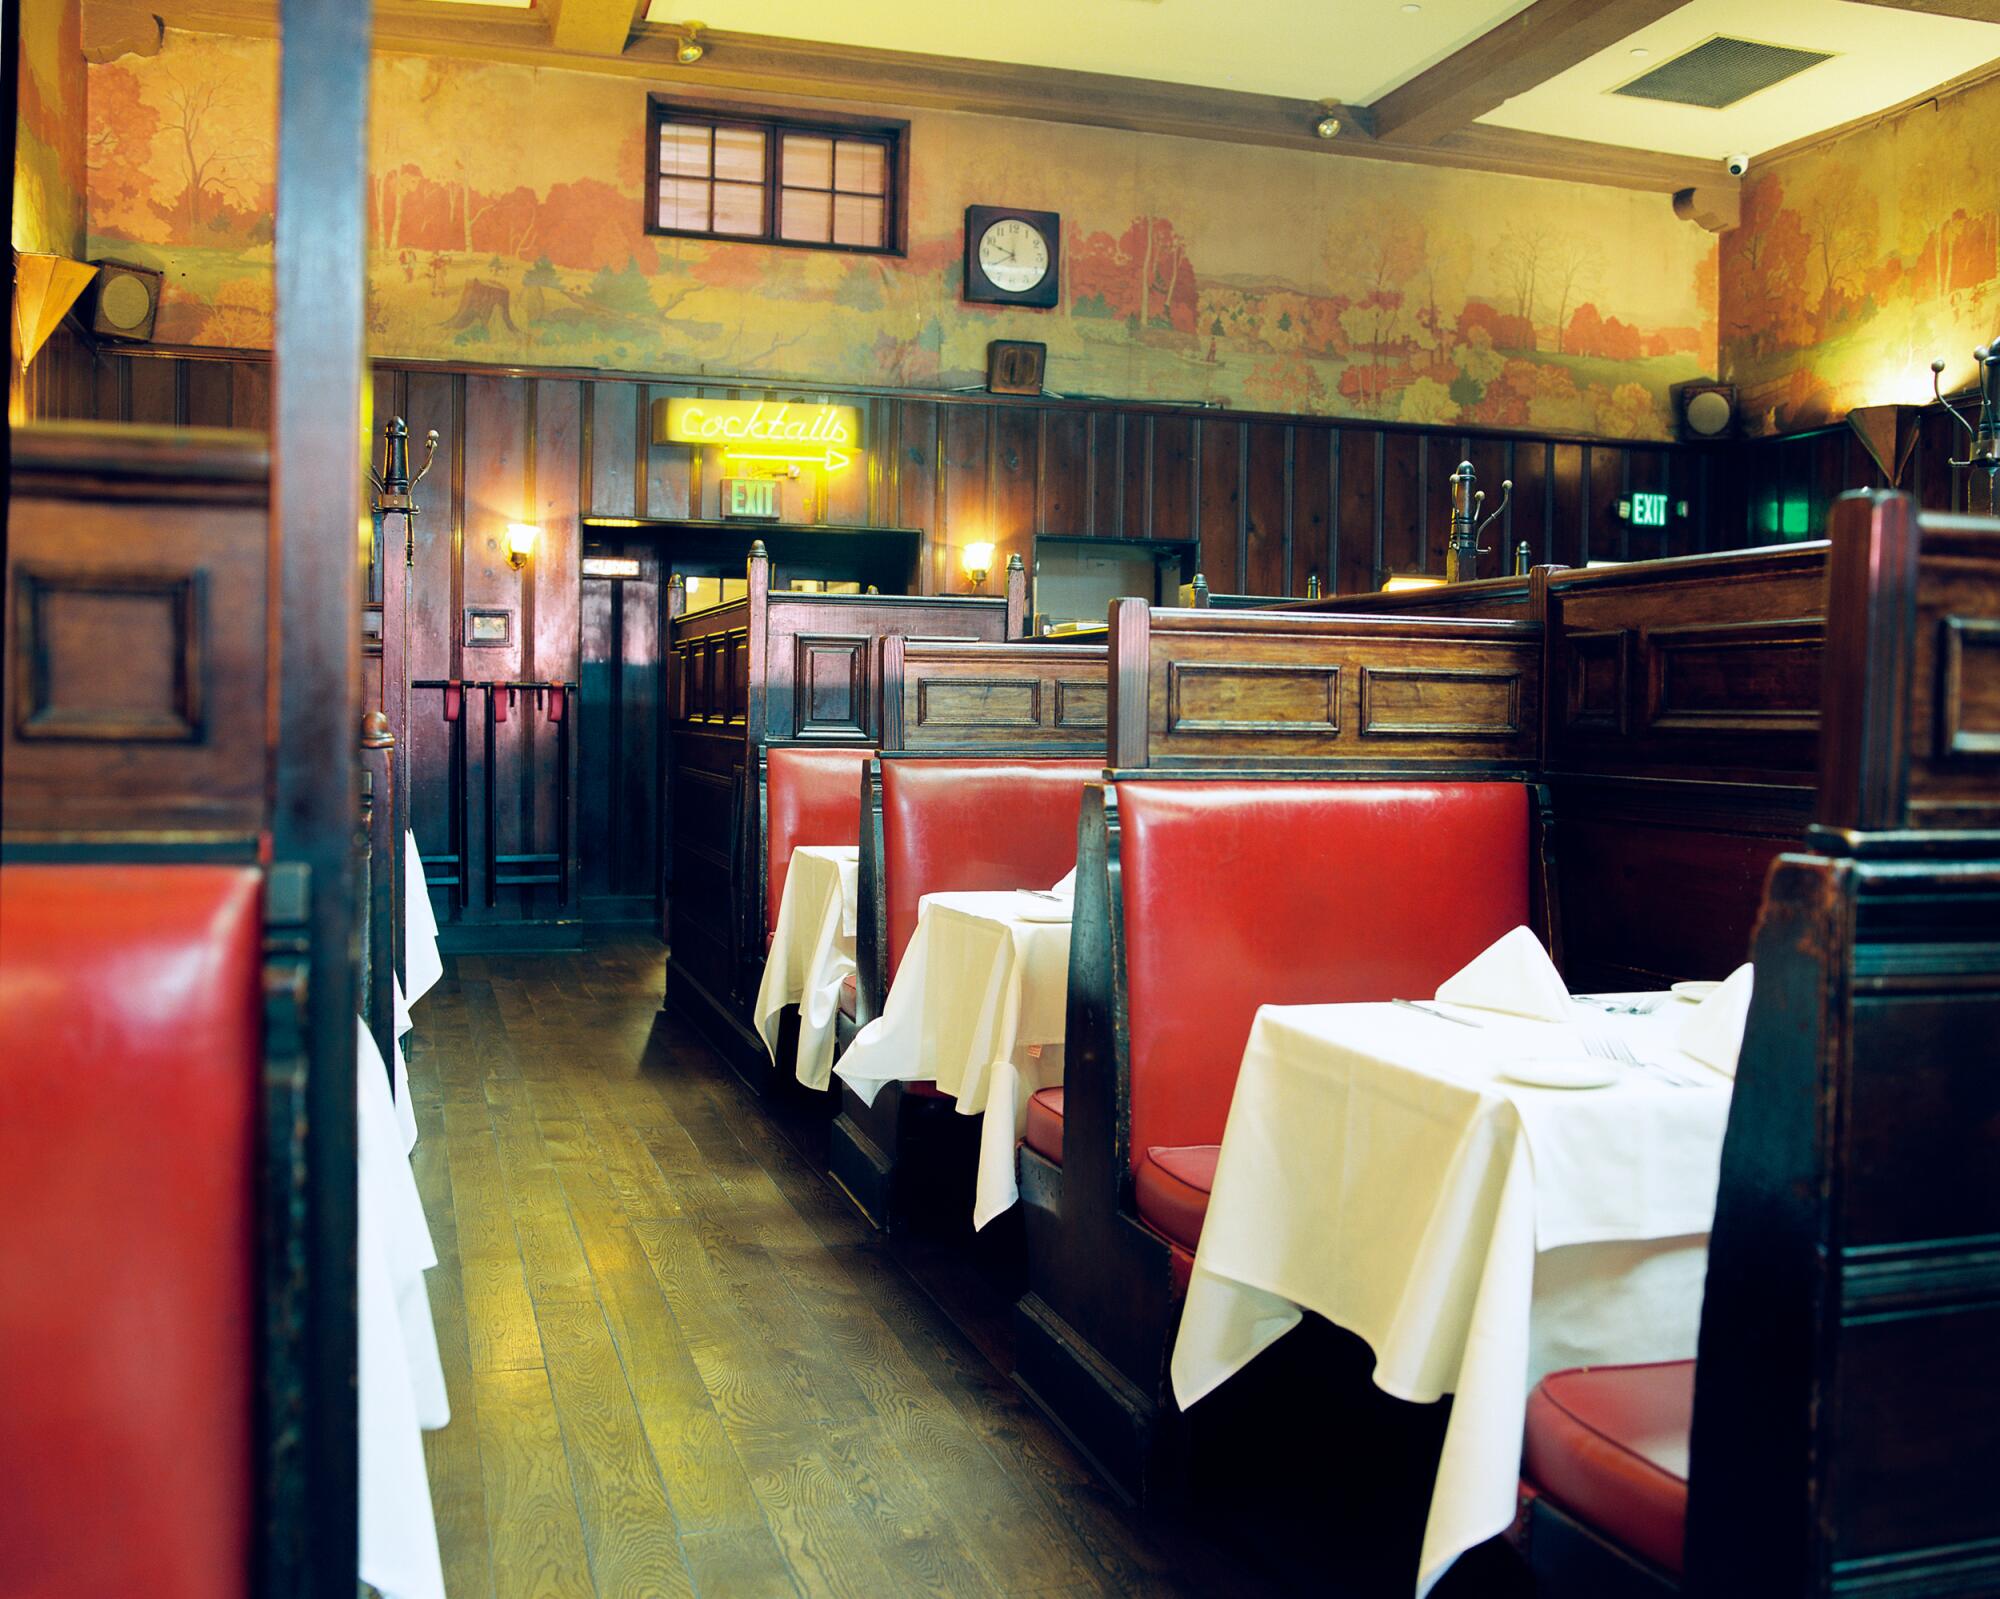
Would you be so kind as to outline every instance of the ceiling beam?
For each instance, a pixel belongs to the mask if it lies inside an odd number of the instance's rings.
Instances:
[[[1855,2],[1911,13],[2000,24],[2000,0],[1855,0]]]
[[[1680,8],[1688,0],[1537,0],[1531,5],[1372,104],[1377,136],[1423,146],[1471,124],[1479,117]]]
[[[548,0],[553,14],[550,26],[550,42],[556,50],[594,56],[615,56],[622,54],[647,7],[647,0]]]
[[[771,97],[870,107],[936,109],[1298,150],[1335,158],[1360,157],[1472,170],[1546,177],[1667,194],[1716,179],[1713,161],[1480,125],[1468,125],[1426,144],[1371,136],[1367,108],[1107,75],[704,30],[705,57],[691,68],[677,64],[680,28],[642,23],[620,54],[602,55],[556,47],[535,12],[484,12],[411,0],[377,0],[374,47],[379,51],[501,61],[640,79],[659,92],[688,96]],[[272,32],[269,0],[151,0],[172,28],[263,36]],[[1337,138],[1321,139],[1314,126],[1331,113],[1344,123]]]

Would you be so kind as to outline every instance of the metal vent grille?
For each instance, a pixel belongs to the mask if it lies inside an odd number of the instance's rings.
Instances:
[[[1620,95],[1714,109],[1724,108],[1830,58],[1830,53],[1776,46],[1718,35],[1613,91]]]

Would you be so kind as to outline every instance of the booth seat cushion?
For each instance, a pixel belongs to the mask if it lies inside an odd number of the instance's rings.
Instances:
[[[1063,1087],[1055,1086],[1037,1091],[1030,1097],[1026,1114],[1023,1143],[1051,1162],[1061,1164],[1063,1157]]]
[[[865,747],[817,748],[772,747],[766,754],[766,857],[767,863],[766,940],[775,927],[792,850],[799,845],[855,845],[860,839],[861,771],[876,751]]]
[[[839,1012],[850,1020],[856,1019],[857,1013],[858,983],[856,975],[851,973],[842,981],[837,1000]]]
[[[1529,919],[1529,804],[1523,784],[1281,781],[1124,781],[1117,785],[1130,1059],[1129,1147],[1135,1174],[1148,1149],[1220,1142],[1251,1021],[1258,1005],[1374,1001],[1429,992],[1498,937]]]
[[[1155,1147],[1147,1150],[1137,1168],[1135,1180],[1135,1204],[1140,1217],[1169,1240],[1191,1252],[1197,1247],[1214,1179],[1220,1145],[1208,1144],[1177,1147]]]
[[[254,1294],[257,1088],[261,1075],[261,876],[242,867],[8,865],[0,868],[0,1456],[7,1484],[0,1514],[0,1591],[78,1599],[210,1599],[247,1594],[253,1505],[252,1414],[257,1318]]]
[[[888,758],[883,761],[883,886],[887,907],[888,975],[891,979],[915,929],[920,898],[931,892],[1049,887],[1076,865],[1078,821],[1084,787],[1102,777],[1102,760]]]
[[[1679,1362],[1569,1370],[1551,1374],[1534,1391],[1527,1406],[1523,1473],[1528,1485],[1606,1538],[1669,1573],[1681,1572],[1695,1363]]]

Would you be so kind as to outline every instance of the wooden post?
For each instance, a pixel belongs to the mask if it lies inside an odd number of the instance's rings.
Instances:
[[[1022,556],[1017,552],[1009,555],[1006,582],[1006,617],[1004,638],[1010,640],[1028,637],[1029,615],[1029,597],[1027,576]]]
[[[273,402],[272,554],[276,687],[273,877],[297,919],[284,959],[272,961],[298,1023],[293,1068],[268,1086],[270,1151],[291,1202],[267,1221],[265,1307],[272,1340],[263,1379],[268,1419],[257,1592],[275,1599],[353,1599],[358,1566],[355,1106],[356,985],[354,967],[359,611],[353,544],[361,515],[359,437],[364,357],[364,238],[371,1],[281,0]]]

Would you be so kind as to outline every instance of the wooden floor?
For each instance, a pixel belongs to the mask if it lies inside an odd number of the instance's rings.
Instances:
[[[426,1442],[448,1593],[452,1599],[583,1596],[1217,1595],[1277,1592],[1198,1539],[1120,1508],[980,1347],[959,1332],[912,1272],[908,1247],[877,1236],[791,1139],[701,1042],[659,1011],[664,955],[656,941],[602,939],[575,956],[457,957],[418,1010],[410,1077],[422,1136],[413,1158],[440,1257],[430,1287],[454,1419]]]

